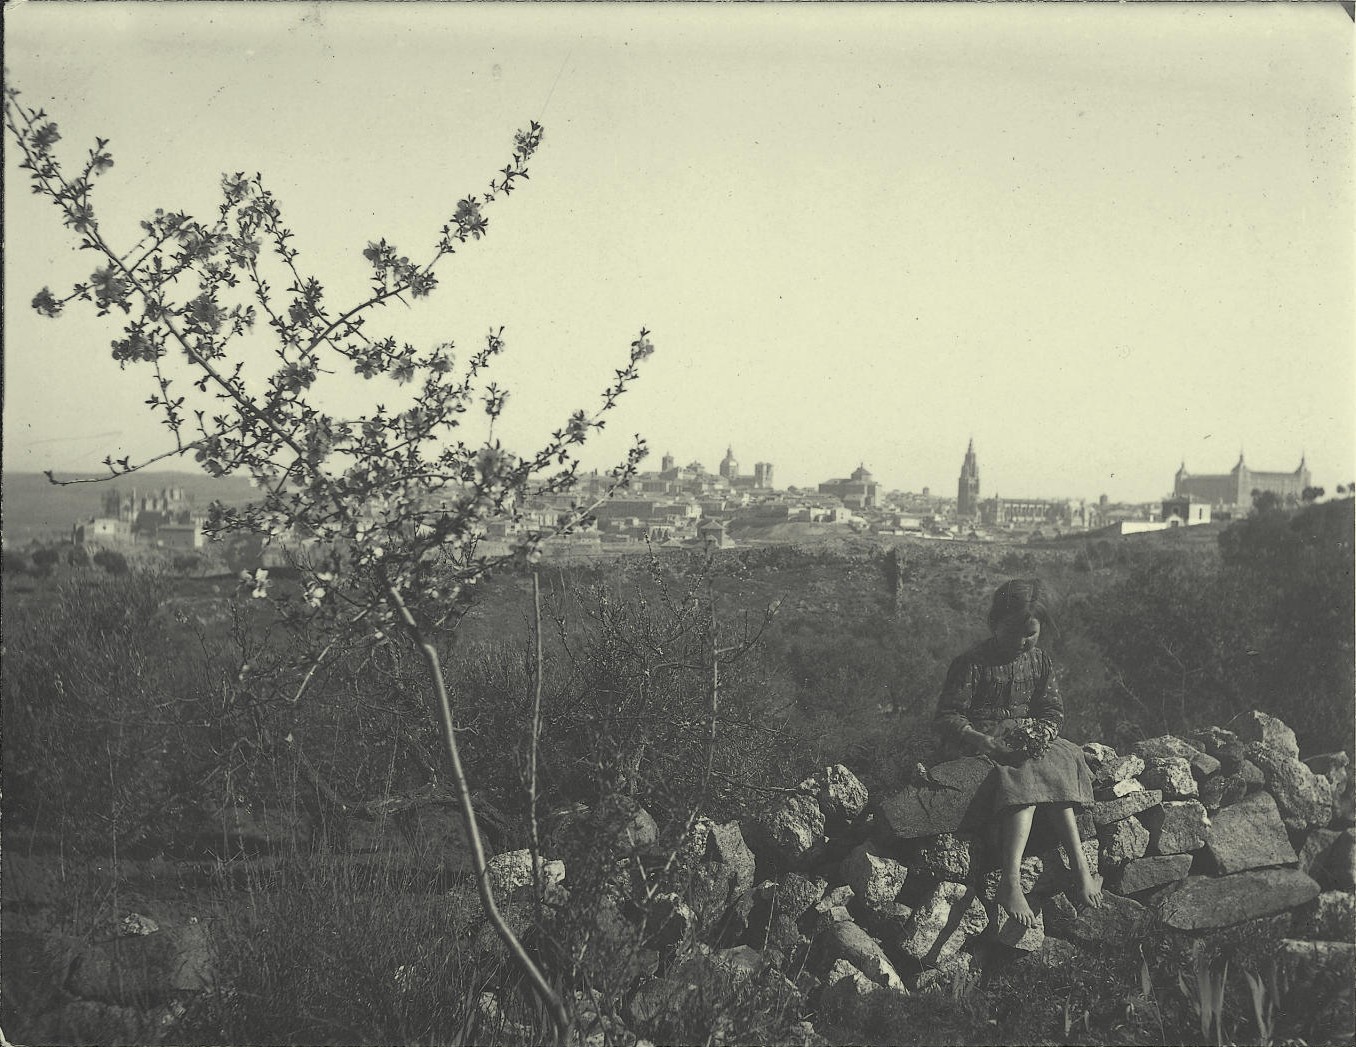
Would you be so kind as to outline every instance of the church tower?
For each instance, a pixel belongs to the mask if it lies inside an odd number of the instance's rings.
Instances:
[[[957,516],[972,518],[978,516],[979,494],[979,476],[972,438],[971,437],[965,456],[958,483],[957,506]]]
[[[721,476],[732,482],[739,475],[738,468],[738,463],[732,451],[732,446],[727,446],[727,451],[726,455],[722,460],[719,467],[719,472]]]

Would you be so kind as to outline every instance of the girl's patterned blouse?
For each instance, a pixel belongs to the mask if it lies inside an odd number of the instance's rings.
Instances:
[[[1043,734],[1052,739],[1058,735],[1064,724],[1064,710],[1053,665],[1047,654],[1037,646],[1010,659],[999,653],[993,640],[989,638],[952,660],[939,700],[935,721],[945,743],[952,745],[960,743],[962,730],[968,725],[989,735],[1004,720],[1032,718]]]

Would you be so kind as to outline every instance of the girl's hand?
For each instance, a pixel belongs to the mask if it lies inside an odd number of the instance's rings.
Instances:
[[[981,754],[996,757],[1007,756],[1011,754],[1012,750],[1000,740],[977,730],[973,728],[966,728],[966,737],[970,745]]]

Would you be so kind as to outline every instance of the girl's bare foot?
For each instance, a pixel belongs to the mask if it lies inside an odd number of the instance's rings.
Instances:
[[[997,892],[997,901],[1008,913],[1024,927],[1035,928],[1037,921],[1036,915],[1029,905],[1020,885],[1020,880],[1010,880],[1004,875]]]
[[[1102,895],[1103,878],[1099,875],[1093,875],[1087,870],[1075,871],[1075,885],[1070,898],[1076,905],[1093,908],[1101,908],[1104,902]]]

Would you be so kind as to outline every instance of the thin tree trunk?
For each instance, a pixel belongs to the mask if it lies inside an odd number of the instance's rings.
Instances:
[[[394,586],[388,586],[387,592],[425,661],[438,702],[444,738],[449,755],[460,812],[470,848],[479,897],[487,919],[529,981],[532,987],[547,1009],[563,1042],[571,1023],[564,1004],[500,913],[489,880],[487,862],[468,783],[460,756],[450,702],[436,649],[425,636]]]
[[[539,571],[535,566],[532,573],[533,592],[535,661],[534,670],[534,686],[529,745],[528,809],[530,839],[530,858],[532,869],[536,912],[539,918],[544,894],[541,871],[541,854],[537,808],[538,774],[538,751],[541,728],[541,714],[543,679],[543,644],[541,622],[541,601]]]

